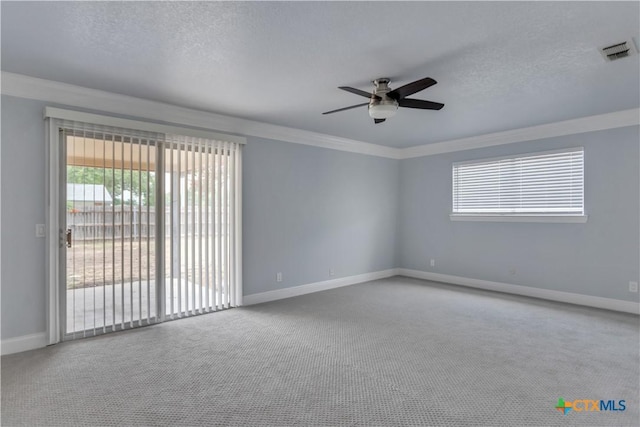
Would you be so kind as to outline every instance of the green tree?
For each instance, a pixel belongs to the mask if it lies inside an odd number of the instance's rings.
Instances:
[[[77,184],[91,184],[104,185],[112,197],[114,205],[129,204],[138,204],[135,200],[122,201],[122,195],[125,190],[130,192],[144,206],[155,206],[155,187],[156,181],[154,172],[110,169],[92,167],[72,166],[67,166],[67,182]]]

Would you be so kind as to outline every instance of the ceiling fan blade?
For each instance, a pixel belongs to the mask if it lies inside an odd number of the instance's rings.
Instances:
[[[430,101],[414,99],[405,99],[407,98],[397,101],[400,107],[420,109],[439,110],[443,108],[445,104]]]
[[[380,123],[385,122],[386,119],[374,119],[374,123],[376,124]]]
[[[426,77],[395,89],[387,93],[387,96],[398,101],[403,99],[407,96],[411,95],[427,88],[437,83],[435,80],[429,77]]]
[[[322,113],[324,115],[333,113],[347,110],[359,107],[368,105],[370,103],[366,102],[368,103],[364,103],[350,106],[334,110]]]
[[[360,90],[355,88],[349,87],[339,87],[339,89],[341,89],[357,95],[359,95],[368,98],[373,98],[378,100],[382,99],[380,97],[371,93]]]

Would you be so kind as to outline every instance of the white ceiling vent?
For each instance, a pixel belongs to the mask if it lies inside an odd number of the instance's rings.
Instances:
[[[629,40],[623,41],[600,49],[602,54],[606,61],[612,61],[630,56],[634,54],[635,50],[633,41],[631,39]]]

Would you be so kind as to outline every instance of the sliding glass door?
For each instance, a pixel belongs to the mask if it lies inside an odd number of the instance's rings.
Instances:
[[[210,312],[239,305],[241,291],[240,254],[240,144],[208,139],[104,127],[75,122],[66,122],[58,128],[61,152],[60,194],[64,204],[59,208],[63,243],[60,248],[60,312],[63,339],[70,339],[147,325],[165,320]]]
[[[156,321],[157,307],[156,255],[157,251],[156,227],[159,210],[156,203],[158,135],[133,135],[122,132],[102,132],[77,126],[60,130],[65,153],[64,184],[61,189],[66,193],[63,219],[65,223],[64,268],[65,289],[63,294],[65,335],[73,338],[149,324]]]

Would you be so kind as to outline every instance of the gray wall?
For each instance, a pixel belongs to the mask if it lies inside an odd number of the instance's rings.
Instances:
[[[399,161],[269,140],[251,138],[244,155],[243,175],[244,286],[245,295],[341,277],[394,268],[396,264],[395,255],[396,215],[398,200]],[[279,284],[275,282],[277,272],[283,272],[283,282]],[[335,277],[329,277],[329,268],[335,269]]]
[[[638,294],[628,293],[628,282],[640,278],[639,221],[640,217],[639,128],[635,126],[610,130],[405,160],[401,166],[399,223],[400,267],[452,275],[624,300],[637,301]],[[576,146],[585,146],[585,205],[589,221],[584,224],[459,222],[449,220],[452,201],[451,162]],[[431,268],[428,261],[433,258],[437,263]]]
[[[392,268],[396,266],[396,216],[398,200],[399,161],[250,137],[244,151],[243,182],[244,231],[243,235],[245,295],[347,276]],[[7,96],[2,96],[1,169],[2,198],[1,231],[2,258],[1,285],[1,338],[5,339],[45,331],[45,308],[46,286],[45,263],[45,240],[35,238],[35,223],[45,223],[45,156],[43,110],[46,103]],[[283,272],[283,283],[275,282],[275,272]],[[335,269],[335,276],[329,276],[329,268]]]
[[[1,115],[1,186],[2,208],[0,229],[1,249],[1,329],[0,334],[3,339],[45,331],[45,298],[46,294],[45,273],[45,239],[35,237],[35,224],[45,222],[45,132],[43,117],[43,105],[37,102],[2,96]]]
[[[400,267],[626,300],[636,300],[627,290],[628,281],[639,279],[639,140],[638,127],[633,127],[399,161],[250,137],[244,153],[244,275],[245,295],[352,275]],[[2,339],[45,331],[45,241],[35,237],[34,225],[45,221],[45,160],[43,102],[2,96],[1,220],[2,270],[1,280]],[[483,223],[449,221],[451,202],[451,163],[455,161],[572,146],[585,146],[587,224]],[[275,282],[275,272],[283,272],[283,283]],[[429,268],[429,258],[437,259],[435,268]],[[329,268],[335,269],[335,276],[329,276]]]

